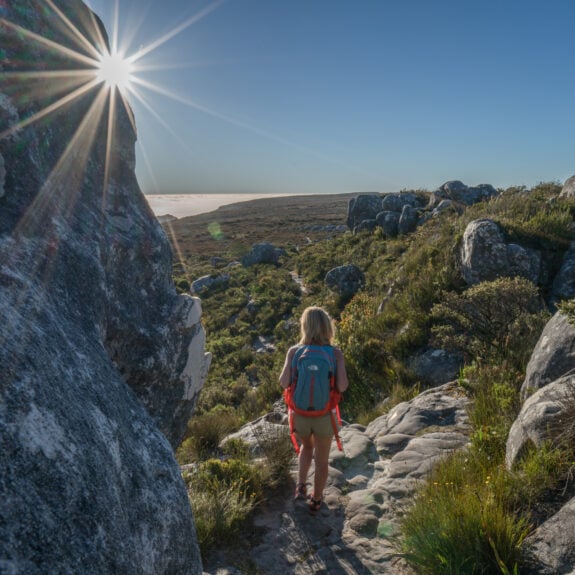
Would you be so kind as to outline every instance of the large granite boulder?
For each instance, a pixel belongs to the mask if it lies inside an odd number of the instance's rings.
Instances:
[[[501,277],[523,277],[535,283],[539,283],[541,272],[541,256],[533,250],[514,244],[508,244],[500,227],[490,219],[479,219],[469,223],[464,233],[461,251],[461,260],[462,272],[464,279],[468,285],[474,285],[486,281],[491,281]]]
[[[392,211],[401,213],[406,205],[413,208],[419,208],[424,206],[426,202],[422,198],[422,197],[413,192],[407,192],[405,191],[397,193],[387,194],[383,196],[381,207],[381,211]]]
[[[441,200],[448,199],[466,206],[472,205],[476,203],[490,199],[498,194],[497,190],[490,184],[482,184],[472,187],[468,186],[459,180],[453,180],[445,183],[431,194],[430,203],[430,207],[435,207]]]
[[[525,401],[518,416],[510,429],[506,446],[506,465],[511,469],[524,452],[528,445],[539,447],[548,440],[552,440],[560,427],[560,423],[564,416],[567,405],[575,400],[575,376],[571,374],[561,378],[541,388]]]
[[[356,234],[363,232],[373,232],[377,228],[378,224],[377,219],[368,219],[362,221],[353,228],[353,233]]]
[[[575,571],[575,531],[572,527],[575,523],[575,498],[572,498],[567,504],[543,523],[525,540],[524,545],[528,548],[531,556],[538,558],[537,575],[573,575]]]
[[[109,130],[110,94],[103,84],[87,86],[82,96],[58,108],[58,100],[96,75],[44,78],[40,100],[24,76],[16,77],[5,72],[71,71],[87,67],[70,58],[71,50],[90,58],[89,44],[101,51],[103,27],[80,0],[61,0],[37,10],[29,0],[13,0],[2,4],[0,80],[0,153],[3,165],[0,189],[0,549],[0,572],[16,574],[71,573],[117,573],[134,574],[201,573],[202,569],[187,492],[171,449],[179,443],[206,376],[210,357],[205,355],[200,300],[178,295],[171,279],[172,257],[169,242],[139,189],[134,173],[136,136],[130,112],[118,94]],[[52,50],[49,46],[60,43],[64,51]],[[49,37],[50,43],[37,42],[38,37]],[[42,110],[52,111],[43,119]]]
[[[400,213],[393,211],[382,211],[377,214],[376,221],[377,225],[381,227],[386,238],[393,238],[397,236],[399,231],[399,227]]]
[[[190,290],[192,293],[199,294],[204,290],[208,290],[215,286],[224,285],[228,282],[230,277],[229,274],[223,274],[221,275],[206,275],[199,278],[193,281],[190,287]]]
[[[285,249],[277,248],[268,242],[261,242],[253,245],[248,253],[244,256],[242,258],[241,262],[244,267],[248,267],[259,264],[268,264],[277,265],[281,256],[285,255]]]
[[[382,209],[382,196],[378,194],[363,194],[351,199],[350,200],[348,206],[347,221],[347,225],[350,230],[354,230],[356,226],[365,220],[374,220],[376,216]]]
[[[464,365],[464,357],[462,353],[440,349],[429,348],[422,350],[410,357],[407,363],[409,367],[415,374],[419,380],[430,386],[435,386],[453,381],[457,379]]]
[[[575,197],[575,175],[569,178],[565,181],[561,192],[559,197],[564,198],[571,198]]]
[[[417,209],[410,205],[405,205],[402,209],[400,217],[398,223],[398,233],[401,235],[406,235],[412,232],[416,229],[418,222],[418,213]]]
[[[365,284],[365,277],[363,273],[358,267],[353,264],[348,264],[331,269],[326,275],[324,282],[329,289],[344,297],[351,297],[361,289]]]
[[[575,328],[561,312],[557,312],[546,325],[533,351],[526,369],[526,375],[521,388],[521,398],[524,402],[530,394],[547,385],[575,369]]]
[[[563,259],[563,261],[560,269],[553,281],[551,297],[551,301],[554,303],[564,300],[575,298],[575,242],[572,242]]]

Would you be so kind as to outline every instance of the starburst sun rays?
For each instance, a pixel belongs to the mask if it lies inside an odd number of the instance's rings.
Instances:
[[[34,52],[42,54],[44,59],[39,63],[20,57],[16,69],[8,69],[2,73],[4,87],[18,108],[18,101],[34,102],[34,111],[7,126],[0,126],[0,140],[14,136],[27,127],[63,110],[92,90],[98,90],[98,94],[72,139],[89,149],[95,140],[96,129],[107,109],[107,143],[103,195],[107,192],[113,138],[117,114],[117,102],[122,101],[135,130],[129,99],[135,98],[146,105],[147,109],[154,110],[142,94],[141,87],[148,87],[169,97],[169,93],[152,83],[138,78],[138,73],[147,68],[143,63],[144,57],[161,46],[216,9],[224,0],[216,1],[160,37],[130,54],[127,48],[119,46],[119,2],[115,0],[114,17],[110,41],[106,41],[100,25],[95,16],[90,12],[89,22],[83,22],[83,30],[64,14],[52,0],[44,0],[43,14],[46,19],[55,22],[55,28],[68,40],[65,45],[15,23],[7,17],[0,17],[0,34],[6,38],[18,38],[19,43],[33,46]],[[77,155],[77,147],[68,146],[54,168],[36,202],[42,202],[50,182],[67,178],[68,174],[62,173],[63,167],[72,163],[65,155]],[[67,65],[56,64],[65,60]]]
[[[49,236],[47,252],[38,253],[32,265],[47,279],[52,274],[52,261],[59,244],[59,236],[45,228],[46,221],[53,217],[73,210],[78,201],[94,144],[98,136],[100,125],[105,129],[105,161],[100,177],[102,182],[101,197],[102,209],[106,208],[111,187],[111,168],[113,161],[114,139],[117,133],[118,105],[123,106],[135,134],[136,128],[129,101],[138,101],[166,129],[177,137],[175,131],[167,124],[145,96],[147,90],[182,103],[182,99],[173,94],[165,87],[144,79],[138,74],[165,68],[160,65],[146,65],[145,57],[218,8],[225,0],[216,0],[160,37],[130,54],[128,45],[119,43],[119,0],[115,0],[111,36],[106,40],[101,24],[91,11],[78,15],[76,24],[51,0],[43,0],[27,13],[41,15],[42,20],[31,23],[29,28],[10,19],[11,10],[0,9],[0,53],[4,64],[0,78],[0,97],[9,110],[8,121],[0,125],[0,141],[19,149],[25,141],[20,139],[24,129],[37,123],[48,122],[57,117],[64,122],[71,105],[88,95],[90,102],[74,130],[41,187],[17,223],[15,232],[43,228]],[[139,27],[132,26],[123,40],[133,40]],[[44,20],[51,23],[46,35],[38,33]],[[208,113],[216,114],[189,101],[188,105]],[[147,162],[146,149],[140,148]],[[61,41],[53,40],[56,35]]]

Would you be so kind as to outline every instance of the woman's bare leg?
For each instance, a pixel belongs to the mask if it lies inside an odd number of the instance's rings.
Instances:
[[[314,452],[314,440],[313,435],[305,437],[298,436],[301,443],[300,451],[298,461],[298,483],[306,484]]]
[[[315,456],[314,492],[313,496],[317,500],[322,499],[324,489],[327,482],[329,462],[329,454],[332,441],[332,437],[326,437],[314,436]]]

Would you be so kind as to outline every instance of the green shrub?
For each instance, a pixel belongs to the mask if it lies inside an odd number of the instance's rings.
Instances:
[[[506,489],[505,498],[509,506],[519,511],[526,516],[533,516],[538,511],[545,517],[545,500],[552,500],[554,493],[562,491],[568,483],[572,483],[573,445],[557,447],[550,440],[537,448],[532,445],[522,457],[516,467],[503,481],[502,489]],[[538,507],[543,507],[541,512]]]
[[[504,363],[500,365],[471,364],[462,371],[461,382],[468,391],[472,400],[469,416],[473,429],[471,437],[474,450],[482,453],[491,458],[493,463],[502,462],[505,452],[505,448],[508,432],[520,409],[520,403],[519,394],[523,379],[523,371]]]
[[[527,192],[516,189],[511,189],[489,204],[491,216],[506,229],[509,239],[514,241],[518,240],[539,248],[553,244],[566,247],[573,234],[572,224],[573,220],[572,213],[573,201],[557,199],[562,187],[559,183],[542,183]]]
[[[341,408],[346,418],[353,418],[363,412],[367,411],[383,399],[389,376],[389,358],[385,350],[383,337],[378,331],[378,325],[376,320],[378,301],[372,296],[366,293],[360,293],[354,298],[341,315],[341,319],[337,325],[337,340],[343,351],[346,363],[346,369],[350,383],[349,388],[345,393]]]
[[[549,314],[544,310],[536,286],[524,278],[500,278],[493,281],[479,283],[460,294],[455,292],[446,293],[440,302],[432,308],[432,317],[436,323],[432,329],[437,346],[461,350],[468,358],[485,363],[507,361],[520,370],[524,367],[545,324],[549,318]]]
[[[194,515],[196,531],[201,551],[204,557],[210,548],[233,543],[253,511],[261,500],[263,495],[261,479],[258,468],[241,461],[231,460],[224,462],[217,460],[208,460],[201,464],[196,472],[183,475],[188,489],[190,502]]]
[[[414,503],[401,520],[400,545],[405,558],[418,575],[469,575],[511,572],[517,569],[522,557],[521,545],[529,530],[529,521],[509,511],[498,490],[499,483],[467,453],[460,452],[436,467],[429,480],[419,492]]]
[[[241,461],[247,461],[249,458],[249,444],[242,439],[238,438],[229,438],[222,447],[222,452],[225,457],[229,457]]]
[[[209,459],[219,453],[219,445],[224,437],[238,427],[238,415],[228,408],[222,408],[202,415],[194,416],[188,423],[185,439],[176,452],[176,456],[180,464]]]
[[[561,302],[558,306],[559,310],[565,315],[570,324],[575,326],[575,298],[570,300],[566,300]]]
[[[189,293],[191,288],[191,285],[189,280],[185,277],[176,277],[178,278],[174,278],[174,280],[178,293]]]
[[[256,428],[253,429],[259,446],[265,457],[263,473],[266,478],[266,488],[271,490],[286,485],[290,478],[290,473],[293,463],[295,455],[295,451],[291,441],[288,425],[269,425]]]

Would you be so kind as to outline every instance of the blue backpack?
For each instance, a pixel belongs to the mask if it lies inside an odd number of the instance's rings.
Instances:
[[[298,347],[292,360],[293,409],[302,415],[317,416],[323,415],[330,410],[330,392],[335,386],[335,369],[336,363],[333,346],[303,345]]]
[[[334,432],[340,451],[341,447],[336,420],[341,423],[338,405],[342,395],[335,386],[336,361],[333,347],[328,345],[324,346],[314,345],[299,345],[293,356],[291,367],[291,383],[289,388],[285,390],[284,397],[289,411],[290,429],[295,450],[299,453],[299,446],[296,440],[294,431],[293,418],[294,413],[311,417],[317,417],[331,413]]]

